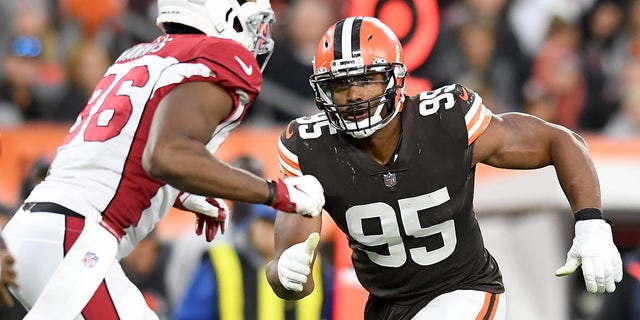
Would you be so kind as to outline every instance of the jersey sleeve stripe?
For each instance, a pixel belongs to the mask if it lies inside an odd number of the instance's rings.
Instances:
[[[298,157],[293,153],[287,149],[284,145],[280,139],[278,142],[278,157],[281,169],[284,173],[288,172],[298,176],[302,175],[298,161]]]
[[[282,172],[288,175],[298,176],[302,175],[301,171],[299,168],[299,166],[296,168],[295,164],[290,164],[290,162],[286,160],[288,159],[283,158],[283,155],[279,152],[278,151],[278,156],[280,168]]]
[[[498,307],[500,295],[498,294],[486,292],[485,295],[485,299],[482,307],[475,319],[478,320],[493,320]]]
[[[301,173],[295,173],[290,171],[286,168],[281,165],[279,167],[282,174],[289,177],[301,176]]]
[[[485,130],[488,126],[491,120],[492,112],[483,105],[482,114],[480,118],[468,132],[468,145],[472,144]]]
[[[466,112],[465,116],[465,120],[467,127],[468,131],[473,125],[474,121],[476,121],[479,117],[479,113],[484,106],[482,102],[482,98],[477,94],[473,93],[474,97],[473,104],[470,109]]]

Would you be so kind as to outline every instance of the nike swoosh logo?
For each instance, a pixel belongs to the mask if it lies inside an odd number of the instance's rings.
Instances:
[[[285,137],[287,140],[291,138],[293,135],[293,133],[291,129],[291,122],[287,127],[285,133]]]
[[[235,59],[239,64],[243,70],[247,75],[251,75],[253,73],[253,69],[252,66],[249,66],[245,64],[243,60],[241,60],[238,56],[234,56]]]
[[[467,101],[468,99],[468,94],[465,88],[463,87],[462,86],[462,91],[463,91],[462,95],[460,97],[463,101]]]
[[[304,194],[309,195],[308,193],[300,188],[299,185],[295,184],[297,185],[295,185],[292,187],[298,190]]]

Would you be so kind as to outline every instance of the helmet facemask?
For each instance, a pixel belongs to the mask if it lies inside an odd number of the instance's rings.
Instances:
[[[240,36],[241,43],[251,51],[255,57],[260,57],[259,60],[262,72],[270,58],[274,48],[274,41],[271,36],[271,26],[275,19],[273,11],[267,10],[253,10],[254,2],[246,2],[239,8],[240,16],[234,19],[234,29]],[[246,18],[243,14],[247,14]]]
[[[381,63],[373,65],[345,69],[338,72],[329,72],[321,73],[311,76],[310,81],[316,96],[316,106],[325,112],[330,123],[337,129],[357,138],[366,138],[389,123],[398,114],[405,97],[403,93],[405,68],[401,63]],[[386,83],[385,88],[380,94],[368,99],[338,104],[333,100],[333,93],[337,90],[345,90],[350,86],[360,86],[376,82]],[[371,80],[371,76],[379,74],[383,75],[384,81]]]

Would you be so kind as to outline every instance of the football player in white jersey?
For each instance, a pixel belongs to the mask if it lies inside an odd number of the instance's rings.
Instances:
[[[274,17],[269,0],[219,0],[215,1],[159,0],[157,24],[165,33],[155,41],[137,45],[125,51],[106,72],[58,150],[45,180],[37,185],[2,233],[14,257],[19,288],[12,291],[29,312],[25,319],[157,319],[156,315],[147,306],[140,292],[125,276],[118,260],[128,254],[138,241],[144,238],[173,206],[197,212],[197,234],[206,230],[207,240],[211,240],[219,228],[224,228],[227,214],[222,202],[213,197],[270,205],[281,211],[313,216],[319,213],[324,203],[322,185],[312,176],[276,181],[266,180],[217,159],[214,154],[231,130],[237,126],[259,93],[264,65],[273,48],[270,30]]]
[[[463,320],[505,318],[505,291],[498,265],[486,248],[473,209],[475,164],[482,163],[501,168],[526,169],[554,166],[561,186],[575,215],[575,237],[565,265],[557,270],[557,276],[572,273],[581,265],[587,290],[591,292],[611,292],[622,277],[621,258],[612,238],[611,226],[603,219],[598,178],[584,141],[576,134],[564,128],[521,113],[494,114],[486,107],[478,94],[457,83],[410,96],[404,93],[405,66],[402,46],[391,30],[377,19],[369,17],[349,17],[332,25],[318,43],[311,80],[316,96],[316,103],[323,113],[291,121],[280,137],[278,154],[282,171],[287,176],[314,175],[323,185],[326,198],[325,209],[345,234],[352,249],[352,263],[359,281],[370,294],[364,312],[366,320],[442,319]],[[311,273],[322,217],[310,218],[279,214],[275,227],[276,255],[267,268],[268,280],[276,293],[284,299],[299,299],[309,294],[314,286]]]

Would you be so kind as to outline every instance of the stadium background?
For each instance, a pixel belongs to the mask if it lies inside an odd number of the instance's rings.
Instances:
[[[553,276],[553,270],[562,264],[573,233],[569,208],[551,170],[545,169],[522,172],[501,170],[480,166],[477,173],[476,207],[489,250],[496,256],[504,273],[510,307],[508,313],[510,319],[591,319],[597,312],[601,297],[584,293],[580,276],[558,279]],[[637,133],[622,137],[608,135],[604,131],[575,129],[584,133],[600,174],[604,208],[608,216],[616,221],[614,237],[622,251],[633,250],[640,241],[640,137]],[[338,8],[336,16],[357,14],[377,16],[390,25],[403,41],[407,55],[407,67],[417,75],[408,80],[407,91],[413,93],[429,88],[436,83],[424,75],[423,70],[438,35],[438,26],[442,24],[443,13],[451,14],[455,5],[473,5],[474,1],[455,1],[451,2],[398,0],[392,1],[355,0],[343,2],[330,0],[323,5]],[[0,126],[0,203],[11,205],[19,201],[20,186],[32,164],[44,154],[52,154],[65,136],[69,123],[64,121],[49,121],[45,119],[26,119],[20,122]],[[273,178],[279,176],[276,154],[276,141],[284,125],[275,117],[268,120],[255,116],[232,134],[217,154],[222,159],[231,160],[240,155],[250,154],[260,158],[265,163],[265,176]],[[366,296],[356,279],[349,262],[349,250],[345,245],[344,237],[327,228],[323,237],[327,241],[336,243],[336,270],[335,319],[359,319]],[[192,217],[173,210],[158,226],[158,234],[163,240],[172,241],[192,229]],[[93,13],[103,13],[103,17],[84,18],[83,30],[99,29],[99,20],[114,14],[122,14],[122,7],[108,5],[119,1],[96,1]],[[76,18],[89,14],[79,9],[77,0],[60,1],[71,11],[76,10]],[[296,1],[274,1],[274,8],[281,14]],[[585,11],[593,10],[600,1],[584,1]],[[271,96],[257,106],[271,106],[278,98]],[[264,95],[270,96],[269,85],[277,82],[277,75],[271,81],[267,79]],[[634,1],[603,1],[628,4]],[[47,1],[25,1],[36,5]],[[267,69],[266,73],[275,74],[275,70]]]

